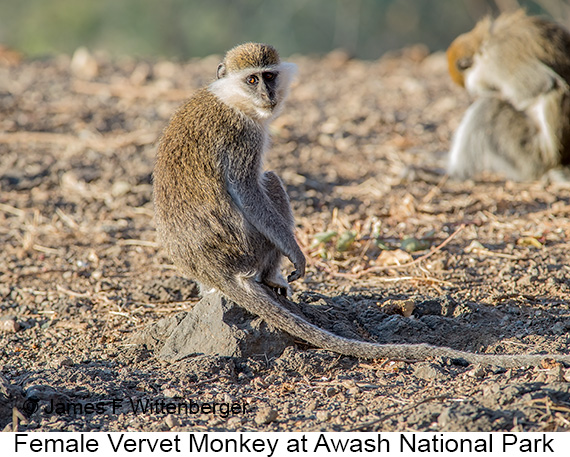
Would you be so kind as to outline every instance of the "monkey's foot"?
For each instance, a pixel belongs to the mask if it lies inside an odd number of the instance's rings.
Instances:
[[[273,289],[277,295],[281,295],[285,297],[287,297],[287,288],[285,287],[281,287],[279,288],[275,288]]]
[[[288,285],[286,283],[282,283],[277,280],[274,281],[266,279],[259,281],[262,285],[263,284],[272,290],[276,295],[280,295],[285,297],[289,297],[288,296],[290,292]]]

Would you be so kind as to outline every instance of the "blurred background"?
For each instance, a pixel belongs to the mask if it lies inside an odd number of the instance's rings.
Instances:
[[[570,21],[569,0],[290,0],[13,0],[0,0],[0,44],[21,52],[30,58],[63,53],[71,54],[82,45],[93,51],[103,51],[112,56],[164,57],[182,59],[222,53],[235,44],[246,41],[264,41],[275,45],[283,55],[300,54],[323,54],[335,49],[343,49],[351,56],[366,59],[376,59],[388,51],[419,43],[427,45],[431,51],[445,49],[455,36],[472,28],[473,24],[483,15],[522,5],[532,14],[546,14],[567,25]]]

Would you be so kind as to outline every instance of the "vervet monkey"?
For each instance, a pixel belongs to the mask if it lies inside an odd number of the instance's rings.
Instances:
[[[516,366],[536,364],[547,355],[482,355],[422,344],[412,345],[381,345],[343,338],[317,327],[289,310],[284,295],[290,282],[302,277],[305,272],[305,258],[294,237],[294,222],[288,198],[280,179],[273,172],[262,172],[262,159],[268,147],[268,124],[283,106],[295,66],[280,61],[277,51],[269,45],[248,43],[229,50],[218,69],[216,80],[198,92],[174,114],[160,141],[154,173],[154,200],[159,238],[174,262],[183,274],[199,282],[203,291],[215,289],[224,296],[272,325],[316,346],[343,354],[367,358],[383,357],[421,359],[441,356],[487,364]],[[295,269],[286,282],[280,272],[281,256],[289,257]],[[570,361],[570,356],[551,355],[552,358]]]
[[[501,173],[513,180],[531,180],[541,177],[546,171],[570,164],[570,33],[558,24],[541,18],[527,16],[523,9],[513,13],[504,13],[494,20],[487,17],[479,22],[471,31],[456,38],[447,51],[449,70],[452,79],[477,99],[467,111],[454,136],[448,163],[448,174],[461,178],[470,177],[484,170]]]

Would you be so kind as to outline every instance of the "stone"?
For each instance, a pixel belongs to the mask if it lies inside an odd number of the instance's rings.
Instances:
[[[14,333],[20,330],[20,326],[18,322],[17,322],[15,318],[1,318],[0,321],[0,331],[8,332],[10,333]]]
[[[276,410],[269,407],[264,407],[258,411],[254,420],[256,424],[261,425],[267,424],[276,420],[278,416],[278,414]]]
[[[174,316],[162,319],[138,333],[134,339],[135,343],[144,344],[161,359],[172,362],[177,361],[189,356],[199,354],[225,356],[242,358],[263,355],[268,358],[279,357],[285,348],[295,342],[291,336],[267,324],[260,318],[249,313],[239,306],[217,294],[207,294],[189,312],[179,313]]]
[[[331,419],[332,415],[329,411],[321,410],[316,413],[316,417],[319,422],[325,422]]]

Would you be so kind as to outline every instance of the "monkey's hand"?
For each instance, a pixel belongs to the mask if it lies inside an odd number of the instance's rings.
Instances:
[[[292,282],[304,276],[305,274],[306,260],[303,253],[297,245],[297,249],[294,255],[288,257],[294,265],[295,269],[287,278],[287,282]]]

